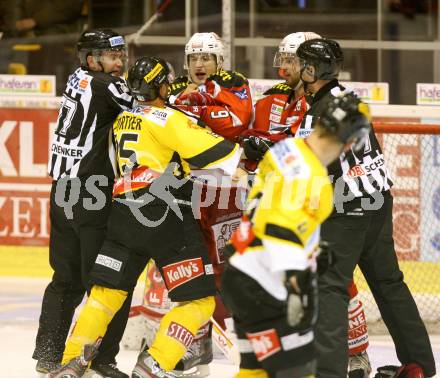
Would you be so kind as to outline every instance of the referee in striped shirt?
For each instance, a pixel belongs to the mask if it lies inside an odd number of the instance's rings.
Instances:
[[[317,378],[346,378],[348,359],[347,332],[348,326],[347,311],[349,297],[346,287],[352,279],[355,266],[359,266],[372,292],[385,323],[394,341],[397,355],[402,365],[415,364],[423,377],[431,377],[435,375],[436,368],[428,335],[415,303],[399,268],[394,246],[392,216],[393,199],[390,190],[392,184],[386,168],[382,151],[372,128],[364,147],[357,151],[353,149],[343,155],[327,168],[334,185],[334,212],[321,227],[321,238],[328,243],[335,256],[334,262],[319,279],[319,314],[315,336],[317,351]],[[338,42],[326,39],[314,39],[302,43],[297,51],[302,79],[306,90],[312,97],[310,109],[306,114],[300,127],[304,132],[312,129],[316,121],[315,116],[329,100],[346,90],[338,82],[337,77],[342,67],[343,54]],[[355,377],[366,377],[371,369],[367,358],[359,364],[360,370]],[[334,114],[336,118],[342,115]]]
[[[51,227],[49,253],[50,264],[54,272],[52,280],[45,290],[33,358],[38,360],[36,370],[41,373],[46,373],[54,369],[60,364],[67,336],[76,307],[80,304],[88,287],[88,274],[95,260],[104,238],[115,174],[111,148],[111,127],[120,110],[132,108],[133,99],[123,78],[126,60],[126,45],[123,37],[109,29],[86,30],[79,39],[77,46],[81,66],[70,76],[66,84],[50,151],[49,174],[53,179],[50,201],[50,213]],[[99,354],[91,368],[105,377],[129,377],[116,368],[115,359],[128,317],[131,301],[129,297],[110,325],[101,345]]]

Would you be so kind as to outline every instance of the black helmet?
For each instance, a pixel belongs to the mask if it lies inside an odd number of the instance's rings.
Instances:
[[[123,36],[110,29],[94,29],[92,30],[86,30],[81,36],[77,44],[78,55],[82,66],[87,67],[87,56],[91,55],[100,56],[101,52],[106,50],[121,51],[126,49],[126,45]]]
[[[312,39],[301,43],[296,53],[300,59],[301,67],[301,77],[304,70],[307,66],[311,66],[315,67],[315,81],[320,79],[325,80],[330,80],[337,77],[342,67],[343,61],[343,54],[340,46],[336,41],[328,39]]]
[[[371,118],[368,105],[360,101],[352,92],[346,93],[342,92],[339,96],[331,97],[323,106],[317,114],[319,124],[330,133],[337,136],[341,143],[345,144],[350,141],[354,142],[353,150],[358,150],[364,145],[366,136],[369,132],[371,128],[370,124]]]
[[[160,58],[152,57],[142,57],[136,61],[134,65],[129,70],[127,80],[128,85],[134,97],[139,101],[151,101],[160,96],[159,90],[161,85],[164,83],[170,84],[172,80],[167,62]]]

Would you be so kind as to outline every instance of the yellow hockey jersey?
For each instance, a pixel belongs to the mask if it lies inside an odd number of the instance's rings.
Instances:
[[[248,198],[246,214],[251,224],[240,226],[237,232],[253,232],[256,238],[242,253],[235,253],[230,260],[231,264],[253,278],[278,300],[287,299],[287,292],[284,286],[285,270],[304,270],[310,266],[312,253],[318,249],[320,226],[333,210],[333,190],[326,169],[303,139],[289,138],[279,142],[268,151],[259,165],[259,170],[253,187]],[[240,239],[245,240],[247,235],[242,235]]]
[[[163,173],[172,162],[178,163],[178,167],[173,172],[177,178],[182,178],[188,175],[191,167],[206,169],[219,169],[231,176],[235,171],[241,155],[241,150],[238,145],[230,142],[216,134],[195,124],[191,119],[181,112],[170,107],[138,106],[129,111],[124,111],[118,116],[113,125],[113,131],[119,172],[122,177],[115,185],[114,195],[122,194],[128,189],[135,190],[146,186]],[[127,187],[127,181],[121,184],[121,180],[131,180],[131,184]]]

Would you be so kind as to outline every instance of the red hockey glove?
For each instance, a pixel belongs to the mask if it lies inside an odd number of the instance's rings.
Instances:
[[[179,96],[175,101],[176,106],[177,105],[182,105],[203,106],[212,106],[216,104],[215,100],[214,99],[210,94],[202,92],[191,92],[191,93],[184,95]]]

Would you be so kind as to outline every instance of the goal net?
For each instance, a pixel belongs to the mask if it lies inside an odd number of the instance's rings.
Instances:
[[[430,332],[439,332],[440,316],[440,153],[440,107],[426,106],[372,105],[373,125],[384,153],[386,163],[394,183],[392,190],[394,198],[393,220],[395,248],[398,256],[400,268],[404,273],[405,279],[414,297],[420,312]],[[384,333],[385,329],[379,311],[360,271],[356,269],[355,278],[365,309],[370,333]]]

